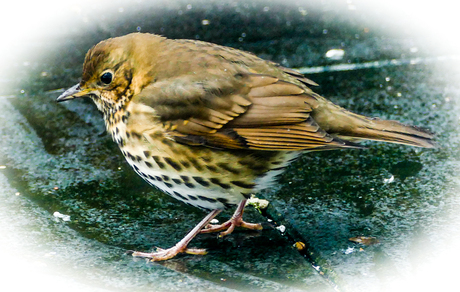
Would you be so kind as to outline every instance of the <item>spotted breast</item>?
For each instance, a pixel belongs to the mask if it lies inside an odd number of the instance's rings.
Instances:
[[[187,204],[203,209],[209,210],[230,208],[235,206],[243,200],[249,198],[251,194],[269,186],[275,181],[276,175],[280,174],[289,163],[297,154],[291,151],[283,152],[275,151],[265,152],[236,150],[225,152],[206,147],[190,147],[176,142],[168,135],[163,125],[155,127],[156,123],[150,123],[144,119],[151,118],[152,108],[132,102],[123,110],[118,111],[112,116],[107,114],[106,123],[107,129],[113,139],[119,146],[122,153],[135,172],[142,177],[145,181],[173,197]]]

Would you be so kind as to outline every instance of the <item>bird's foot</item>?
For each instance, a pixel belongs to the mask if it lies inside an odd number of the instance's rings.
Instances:
[[[137,257],[147,258],[153,261],[161,261],[170,259],[174,257],[180,253],[184,253],[198,255],[203,255],[207,254],[205,249],[192,248],[188,248],[185,246],[177,245],[168,249],[163,249],[157,247],[155,252],[147,253],[146,252],[130,251],[132,256]]]
[[[226,230],[219,234],[219,237],[223,237],[230,234],[234,231],[235,227],[240,227],[252,230],[262,230],[263,228],[261,224],[260,223],[254,224],[256,223],[248,223],[244,221],[243,222],[242,216],[238,216],[240,217],[233,217],[229,220],[223,223],[218,225],[208,224],[205,228],[201,230],[201,233],[207,233],[218,232],[224,230]]]
[[[180,253],[185,253],[197,255],[204,255],[207,253],[205,249],[187,248],[189,243],[203,228],[205,226],[218,214],[222,211],[217,209],[212,211],[196,226],[179,242],[174,246],[168,249],[157,248],[155,252],[147,253],[143,252],[131,251],[129,253],[136,257],[141,257],[150,259],[152,261],[161,261],[170,259],[174,257]]]

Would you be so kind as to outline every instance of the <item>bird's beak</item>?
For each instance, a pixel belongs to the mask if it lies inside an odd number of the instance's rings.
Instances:
[[[81,89],[80,84],[77,84],[72,87],[68,89],[57,98],[56,101],[59,102],[65,101],[77,98],[86,96],[90,94],[89,90],[82,90],[82,87]]]

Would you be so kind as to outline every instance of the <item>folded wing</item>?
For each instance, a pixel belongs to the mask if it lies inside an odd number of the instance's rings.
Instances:
[[[201,145],[218,148],[268,150],[274,151],[307,150],[318,150],[357,146],[330,135],[322,129],[311,116],[312,111],[319,106],[318,96],[306,87],[297,85],[272,76],[257,74],[240,74],[223,81],[221,78],[210,76],[204,80],[187,80],[194,76],[184,76],[157,83],[144,89],[135,101],[153,108],[170,136],[178,142],[193,145]]]

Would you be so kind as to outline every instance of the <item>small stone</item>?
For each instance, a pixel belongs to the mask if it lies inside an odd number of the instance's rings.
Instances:
[[[349,238],[350,241],[362,244],[367,246],[372,245],[379,243],[379,241],[374,237],[360,236],[355,237]]]
[[[383,182],[385,183],[389,183],[388,184],[393,182],[394,181],[394,177],[393,174],[390,178],[386,179],[385,178]]]
[[[70,217],[69,215],[61,214],[61,213],[56,211],[56,212],[53,213],[53,216],[57,218],[67,222],[70,221]]]
[[[269,201],[264,199],[260,199],[252,195],[250,199],[248,199],[247,204],[251,205],[258,209],[265,209],[268,207],[269,203]]]
[[[296,242],[294,245],[298,251],[301,251],[305,249],[306,247],[305,243],[301,242]]]

